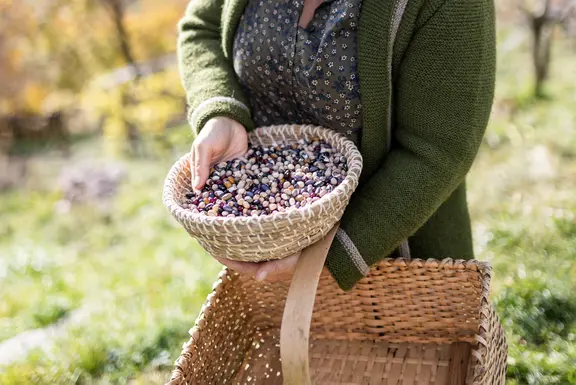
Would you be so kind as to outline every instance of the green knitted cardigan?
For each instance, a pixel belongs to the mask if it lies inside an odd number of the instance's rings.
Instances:
[[[495,70],[495,28],[493,0],[409,0],[394,40],[390,39],[393,23],[398,13],[398,0],[364,0],[360,16],[358,58],[361,95],[363,107],[363,128],[360,149],[365,162],[361,182],[343,216],[340,231],[329,252],[327,267],[342,289],[349,290],[368,272],[370,266],[393,253],[407,238],[413,258],[473,258],[471,229],[466,200],[465,179],[479,148],[488,120],[493,99]],[[247,0],[192,0],[180,25],[178,47],[181,76],[187,95],[190,124],[197,133],[210,118],[223,115],[237,120],[248,130],[254,129],[246,99],[233,70],[232,58],[233,38]],[[393,135],[388,139],[389,123]]]

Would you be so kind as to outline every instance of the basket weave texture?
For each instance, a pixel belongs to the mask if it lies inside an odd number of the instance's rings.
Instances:
[[[191,192],[191,176],[189,154],[182,157],[171,169],[164,185],[163,201],[172,214],[187,231],[193,237],[212,255],[235,260],[256,262],[266,260],[283,258],[296,253],[324,237],[341,217],[352,194],[358,185],[362,167],[362,158],[356,146],[349,140],[334,131],[314,126],[283,125],[258,128],[249,134],[248,139],[251,144],[268,146],[280,143],[291,144],[302,138],[316,138],[323,139],[337,151],[345,156],[347,160],[348,171],[344,181],[331,192],[312,204],[301,208],[271,215],[252,217],[237,217],[233,218],[211,217],[193,213],[182,206],[186,199],[186,194]]]
[[[507,346],[500,323],[489,300],[490,265],[477,261],[384,259],[349,292],[342,292],[326,270],[321,276],[315,301],[310,334],[310,373],[313,384],[383,385],[505,384]],[[287,283],[259,283],[253,280],[246,281],[230,270],[223,269],[191,332],[191,339],[184,345],[169,385],[215,384],[282,384],[279,344],[280,327],[288,288]],[[460,370],[462,377],[455,378]]]

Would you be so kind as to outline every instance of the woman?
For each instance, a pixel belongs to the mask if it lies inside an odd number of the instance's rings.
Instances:
[[[495,40],[493,0],[192,0],[180,25],[179,52],[181,74],[187,94],[190,124],[198,134],[192,146],[194,189],[203,188],[212,164],[242,155],[247,149],[247,132],[258,126],[289,123],[321,125],[338,131],[356,142],[364,158],[363,177],[341,221],[341,227],[328,255],[326,266],[342,289],[348,290],[369,271],[369,267],[385,257],[393,255],[407,238],[412,256],[422,258],[473,258],[471,231],[466,199],[465,177],[476,155],[486,127],[493,99],[495,66]],[[235,270],[265,280],[287,279],[294,268],[298,255],[283,260],[256,264],[219,260]]]

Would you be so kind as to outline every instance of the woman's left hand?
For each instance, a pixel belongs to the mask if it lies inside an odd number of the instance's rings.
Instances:
[[[296,254],[282,259],[265,262],[253,263],[255,262],[245,262],[235,261],[227,259],[215,257],[219,262],[231,269],[241,274],[254,278],[258,281],[274,282],[285,281],[290,281],[293,274],[301,253],[300,252]]]

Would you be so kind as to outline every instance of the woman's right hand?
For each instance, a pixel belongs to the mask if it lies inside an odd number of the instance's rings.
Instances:
[[[204,186],[208,178],[210,169],[215,164],[226,161],[245,155],[248,148],[248,142],[246,130],[241,124],[234,120],[226,117],[216,117],[208,121],[194,140],[191,151],[191,163],[192,185],[194,191],[199,192]]]

